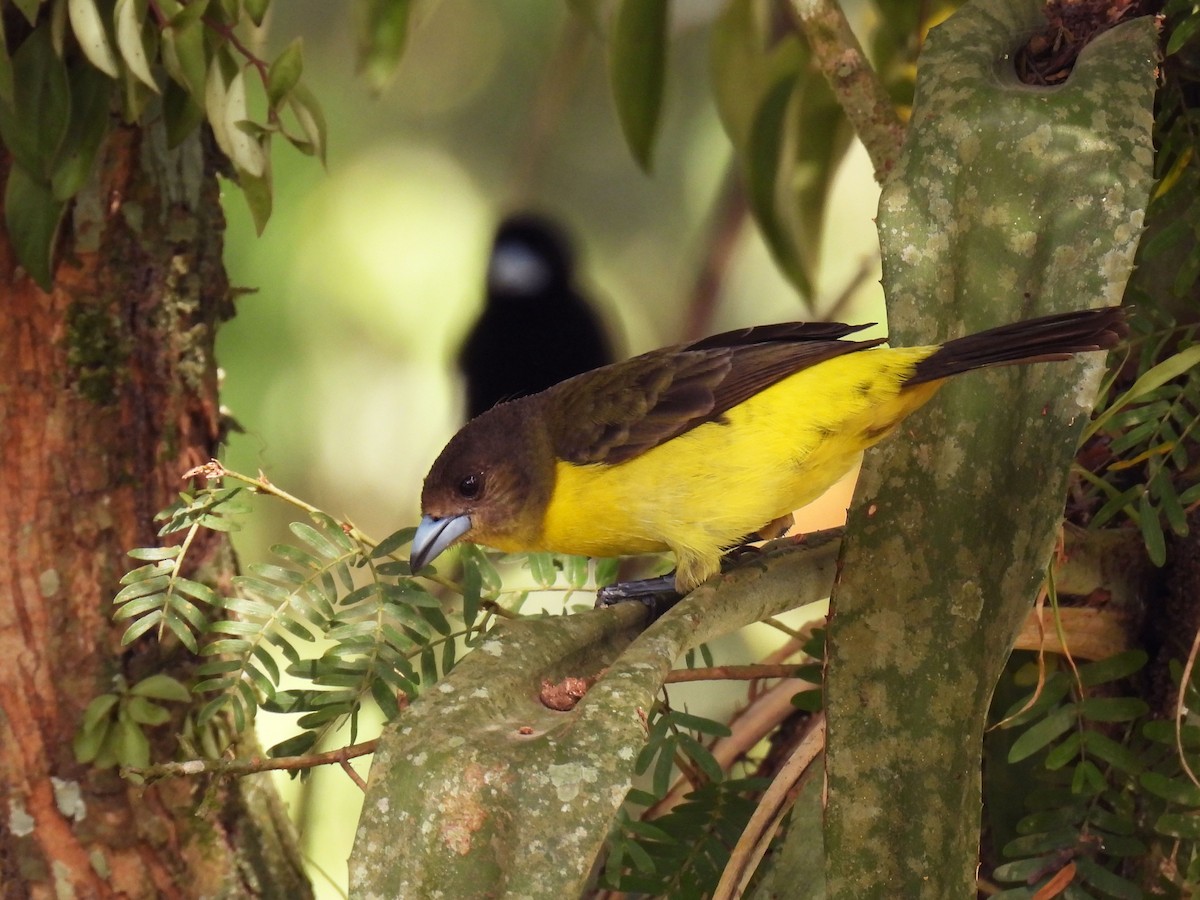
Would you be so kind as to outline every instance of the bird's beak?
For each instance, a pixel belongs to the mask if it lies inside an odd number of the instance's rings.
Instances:
[[[469,514],[460,515],[437,518],[427,515],[423,517],[412,540],[410,556],[410,570],[416,574],[458,539],[469,531],[472,525]]]

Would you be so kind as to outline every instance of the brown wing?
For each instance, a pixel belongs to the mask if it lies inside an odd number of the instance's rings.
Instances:
[[[556,457],[577,464],[603,463],[616,464],[633,458],[704,423],[720,421],[724,412],[791,374],[834,357],[879,345],[884,339],[842,342],[839,338],[870,326],[853,326],[836,323],[792,323],[748,328],[658,350],[569,379],[545,392],[556,413],[548,419]]]

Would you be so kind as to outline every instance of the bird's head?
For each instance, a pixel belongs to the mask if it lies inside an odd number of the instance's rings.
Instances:
[[[411,545],[411,570],[417,572],[458,540],[467,540],[511,552],[532,549],[540,534],[544,512],[554,485],[554,457],[529,407],[536,396],[497,405],[462,428],[445,447],[425,478],[421,500],[423,517]]]
[[[549,292],[569,290],[572,280],[573,250],[562,228],[547,218],[533,213],[521,213],[509,217],[500,224],[495,237],[488,266],[488,288],[493,297],[516,300],[540,297]]]

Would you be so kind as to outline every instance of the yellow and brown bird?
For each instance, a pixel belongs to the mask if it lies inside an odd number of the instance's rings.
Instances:
[[[449,442],[429,471],[422,493],[423,518],[412,544],[411,565],[415,573],[456,541],[467,540],[510,552],[545,551],[604,557],[673,550],[677,560],[676,589],[684,594],[719,570],[722,553],[756,531],[814,500],[852,467],[859,453],[889,435],[903,419],[928,401],[948,377],[981,367],[1067,358],[1070,354],[1111,348],[1125,332],[1122,310],[1114,307],[1030,319],[930,346],[883,349],[884,340],[841,340],[865,327],[831,323],[796,323],[753,327],[662,349],[578,375],[537,394],[500,404],[466,424]]]

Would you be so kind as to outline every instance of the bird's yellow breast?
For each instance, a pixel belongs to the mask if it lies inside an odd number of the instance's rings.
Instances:
[[[570,554],[609,556],[675,550],[681,569],[695,568],[697,581],[716,571],[721,551],[772,521],[816,499],[853,466],[860,452],[886,436],[901,420],[932,397],[940,383],[935,382],[901,390],[916,363],[933,353],[935,346],[864,351],[835,358],[788,377],[727,411],[720,421],[703,424],[625,463],[581,465],[558,461],[554,490],[543,519],[541,548]]]

